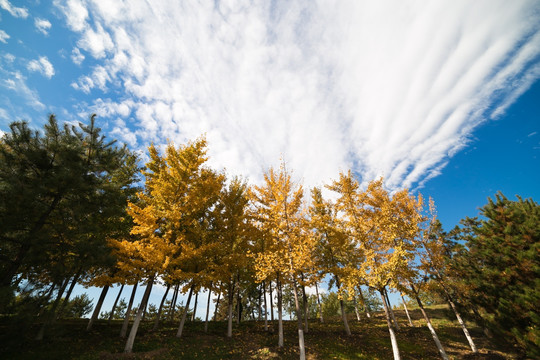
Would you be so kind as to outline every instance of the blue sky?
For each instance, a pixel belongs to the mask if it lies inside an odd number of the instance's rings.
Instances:
[[[383,175],[390,189],[407,187],[434,198],[444,228],[449,229],[465,216],[475,216],[479,208],[500,189],[505,195],[539,198],[540,28],[540,3],[536,1],[466,1],[394,2],[322,1],[317,3],[294,1],[219,2],[162,1],[154,3],[133,0],[125,3],[101,0],[17,1],[0,0],[0,130],[7,131],[10,121],[25,119],[38,129],[52,112],[61,121],[85,121],[94,111],[104,132],[143,154],[149,143],[184,142],[205,133],[209,142],[211,164],[257,183],[266,168],[277,165],[282,156],[307,187],[326,183],[351,167],[365,182]]]

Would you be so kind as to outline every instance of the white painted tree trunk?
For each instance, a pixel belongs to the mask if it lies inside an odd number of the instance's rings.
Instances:
[[[347,336],[351,336],[351,332],[348,323],[347,315],[343,300],[341,298],[340,303],[340,308],[342,316],[342,319]],[[338,291],[339,291],[341,287],[341,284],[339,279],[337,275],[335,276],[336,284]]]
[[[356,301],[356,296],[354,296],[353,299],[355,314],[358,322],[359,320],[359,323],[361,319],[360,316],[358,309],[357,300]]]
[[[134,299],[138,284],[137,282],[133,287],[132,291],[126,312],[124,320],[120,334],[121,339],[122,338],[126,337],[129,324],[130,317]]]
[[[438,280],[443,289],[444,292],[447,298],[447,300],[451,307],[454,312],[457,319],[460,324],[472,350],[474,353],[478,353],[478,350],[472,338],[469,333],[467,328],[458,311],[446,286],[441,273],[436,269],[438,276]]]
[[[267,331],[268,331],[268,315],[267,300],[266,295],[267,297],[266,290],[266,282],[263,281],[262,285],[263,289],[264,305],[264,330]]]
[[[258,321],[261,321],[262,319],[262,284],[261,285],[259,288],[258,303]]]
[[[468,331],[468,330],[457,309],[455,305],[452,300],[448,296],[448,301],[458,321],[461,326],[464,333],[473,352],[477,354],[478,350],[471,336]]]
[[[348,322],[347,315],[343,300],[340,300],[340,306],[342,317],[342,319],[347,336],[351,336],[351,333],[350,328]]]
[[[101,308],[106,295],[108,291],[109,287],[107,284],[103,289],[100,296],[97,304],[87,326],[86,331],[92,330],[91,329],[93,325],[93,324],[98,317]]]
[[[233,312],[233,303],[234,297],[235,283],[234,276],[231,280],[229,288],[228,299],[228,318],[227,337],[231,338],[232,336],[232,332]]]
[[[358,292],[360,296],[361,300],[365,310],[367,318],[371,318],[371,315],[368,308],[367,304],[366,304],[364,296],[360,286],[358,286]]]
[[[176,337],[181,338],[186,318],[187,318],[187,314],[189,310],[189,307],[192,295],[195,285],[193,284],[190,289],[187,300],[184,310],[176,336]]]
[[[168,284],[164,295],[161,300],[157,315],[155,320],[154,325],[152,330],[155,331],[158,329],[160,320],[162,314],[163,306],[169,291],[171,286],[172,285]]]
[[[397,340],[391,321],[388,306],[384,294],[385,290],[381,288],[380,292],[383,303],[383,305],[385,312],[385,316],[387,321],[387,325],[389,330],[391,341],[393,353],[394,360],[400,360],[400,356],[399,351]]]
[[[304,337],[304,333],[302,327],[302,316],[299,304],[297,285],[296,280],[293,279],[293,290],[295,302],[295,307],[297,319],[298,330],[299,340],[300,360],[305,360],[305,352]]]
[[[393,323],[395,327],[396,331],[399,331],[399,325],[395,317],[391,304],[389,299],[387,290],[385,289],[384,288],[384,293],[387,303],[388,307],[391,317]]]
[[[411,283],[411,289],[412,289],[415,296],[415,298],[417,302],[429,329],[432,336],[441,356],[444,360],[448,360],[448,357],[438,337],[434,328],[433,327],[420,299],[413,285]]]
[[[303,305],[304,325],[306,335],[309,331],[309,322],[308,324],[309,318],[309,313],[307,297],[305,287],[306,286],[302,285]]]
[[[124,353],[131,353],[133,348],[134,342],[138,329],[139,325],[141,321],[144,310],[146,308],[152,287],[153,286],[154,276],[151,276],[146,287],[143,297],[133,324],[125,346]]]
[[[414,327],[409,313],[408,310],[405,299],[404,299],[403,295],[400,295],[402,300],[403,304],[406,314],[409,323],[411,327]]]
[[[282,348],[284,345],[283,327],[282,312],[282,292],[281,283],[278,274],[277,281],[277,290],[278,312],[278,347]]]
[[[271,280],[269,283],[269,287],[270,305],[271,321],[273,324],[274,320],[274,314],[273,299],[272,282]]]
[[[205,321],[205,326],[204,331],[207,332],[208,330],[208,325],[209,311],[211,298],[212,290],[212,283],[210,283],[208,295],[207,305]]]

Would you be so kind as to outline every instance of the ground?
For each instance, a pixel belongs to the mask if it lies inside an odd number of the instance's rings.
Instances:
[[[37,325],[27,326],[15,323],[13,318],[0,318],[0,358],[5,359],[235,359],[298,359],[297,321],[284,321],[284,348],[278,348],[277,320],[273,325],[274,332],[265,332],[263,321],[244,321],[240,325],[234,324],[233,339],[226,338],[226,322],[210,322],[208,334],[204,332],[204,324],[200,322],[187,323],[181,339],[175,338],[178,323],[165,323],[156,333],[150,330],[153,324],[143,322],[135,341],[133,354],[123,354],[125,339],[119,338],[121,320],[108,325],[106,321],[98,321],[90,332],[85,331],[87,319],[61,320],[51,328],[42,342],[32,340],[38,330]],[[392,351],[386,321],[382,313],[378,313],[370,319],[363,316],[360,322],[350,315],[351,337],[346,336],[340,319],[328,319],[322,324],[316,320],[311,320],[305,339],[307,360],[343,359],[392,359]],[[451,319],[451,313],[443,307],[429,308],[429,314],[450,359],[519,359],[513,349],[503,347],[500,343],[483,337],[481,329],[470,324],[469,329],[480,351],[479,355],[472,353],[457,322]],[[397,337],[402,359],[440,359],[437,349],[419,310],[411,310],[414,327],[409,327],[404,311],[397,310],[396,314],[401,327]]]

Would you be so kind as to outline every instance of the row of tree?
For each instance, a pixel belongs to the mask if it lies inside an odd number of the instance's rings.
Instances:
[[[394,289],[416,300],[442,357],[447,356],[423,307],[420,295],[428,283],[441,291],[453,310],[473,351],[478,351],[460,314],[474,313],[474,318],[487,328],[489,324],[500,324],[511,305],[493,301],[497,286],[485,290],[485,302],[475,301],[473,289],[482,289],[486,264],[484,247],[474,256],[474,246],[503,245],[511,231],[516,240],[504,251],[527,252],[526,273],[515,269],[512,274],[524,275],[519,282],[509,273],[505,285],[524,286],[537,272],[538,204],[519,199],[519,206],[500,219],[502,228],[492,227],[492,231],[502,231],[501,239],[488,232],[493,217],[513,203],[500,196],[483,209],[484,221],[468,220],[466,227],[446,235],[436,219],[433,203],[426,211],[423,199],[404,190],[391,193],[385,189],[382,179],[371,181],[364,188],[350,170],[325,187],[336,201],[325,199],[321,188],[310,189],[310,199],[305,200],[302,185],[295,183],[285,165],[265,172],[263,185],[250,186],[240,178],[227,179],[226,174],[207,167],[206,140],[202,138],[178,147],[168,143],[162,155],[154,145],[149,147],[149,161],[141,171],[145,186],[137,188],[139,170],[136,156],[126,148],[105,142],[92,117],[89,125],[59,127],[52,115],[42,134],[31,131],[25,123],[14,123],[0,142],[2,278],[2,307],[7,308],[15,291],[41,295],[46,300],[56,297],[36,338],[41,339],[47,326],[56,318],[63,294],[66,302],[75,284],[102,286],[103,290],[88,325],[89,330],[97,318],[109,287],[114,284],[135,285],[124,315],[123,335],[126,335],[137,283],[146,287],[126,342],[125,351],[130,353],[153,286],[158,281],[164,282],[167,290],[156,313],[155,329],[159,326],[168,292],[173,291],[172,309],[180,292],[188,294],[176,337],[181,337],[193,295],[205,288],[223,298],[228,326],[227,336],[232,337],[233,303],[237,303],[236,316],[242,317],[242,296],[267,320],[267,293],[277,296],[278,345],[283,346],[283,313],[287,291],[292,295],[297,322],[300,357],[305,359],[304,332],[308,332],[309,298],[304,287],[317,285],[326,277],[337,290],[345,333],[350,335],[344,299],[365,304],[365,287],[379,293],[386,316],[395,360],[400,358],[395,332],[399,330],[388,302],[388,291]],[[531,291],[519,298],[526,310],[522,321],[509,331],[525,345],[536,344],[538,327],[530,326],[535,313],[530,306],[538,293],[531,286]],[[516,259],[509,257],[508,266]]]

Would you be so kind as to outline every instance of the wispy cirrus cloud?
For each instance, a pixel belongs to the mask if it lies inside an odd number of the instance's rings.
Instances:
[[[71,0],[59,6],[65,14],[68,26],[79,35],[78,46],[97,59],[99,65],[76,81],[73,86],[86,92],[114,90],[125,95],[101,100],[112,109],[129,102],[129,115],[111,112],[108,116],[119,118],[114,129],[133,144],[163,143],[168,139],[180,143],[206,132],[214,165],[227,168],[231,173],[246,175],[256,181],[264,169],[277,163],[281,155],[308,185],[326,182],[340,171],[352,168],[367,180],[383,175],[392,188],[417,186],[441,172],[450,157],[465,145],[470,134],[478,125],[503,113],[540,75],[540,5],[536,1],[370,2],[347,1],[307,3],[299,1],[246,3],[230,1],[196,3],[183,1],[113,3],[103,0]]]
[[[10,37],[11,36],[4,31],[0,29],[0,42],[5,43],[7,43],[7,41]]]
[[[14,6],[7,0],[0,0],[0,7],[10,13],[12,16],[20,18],[27,18],[28,16],[28,11],[26,8],[22,8]]]

